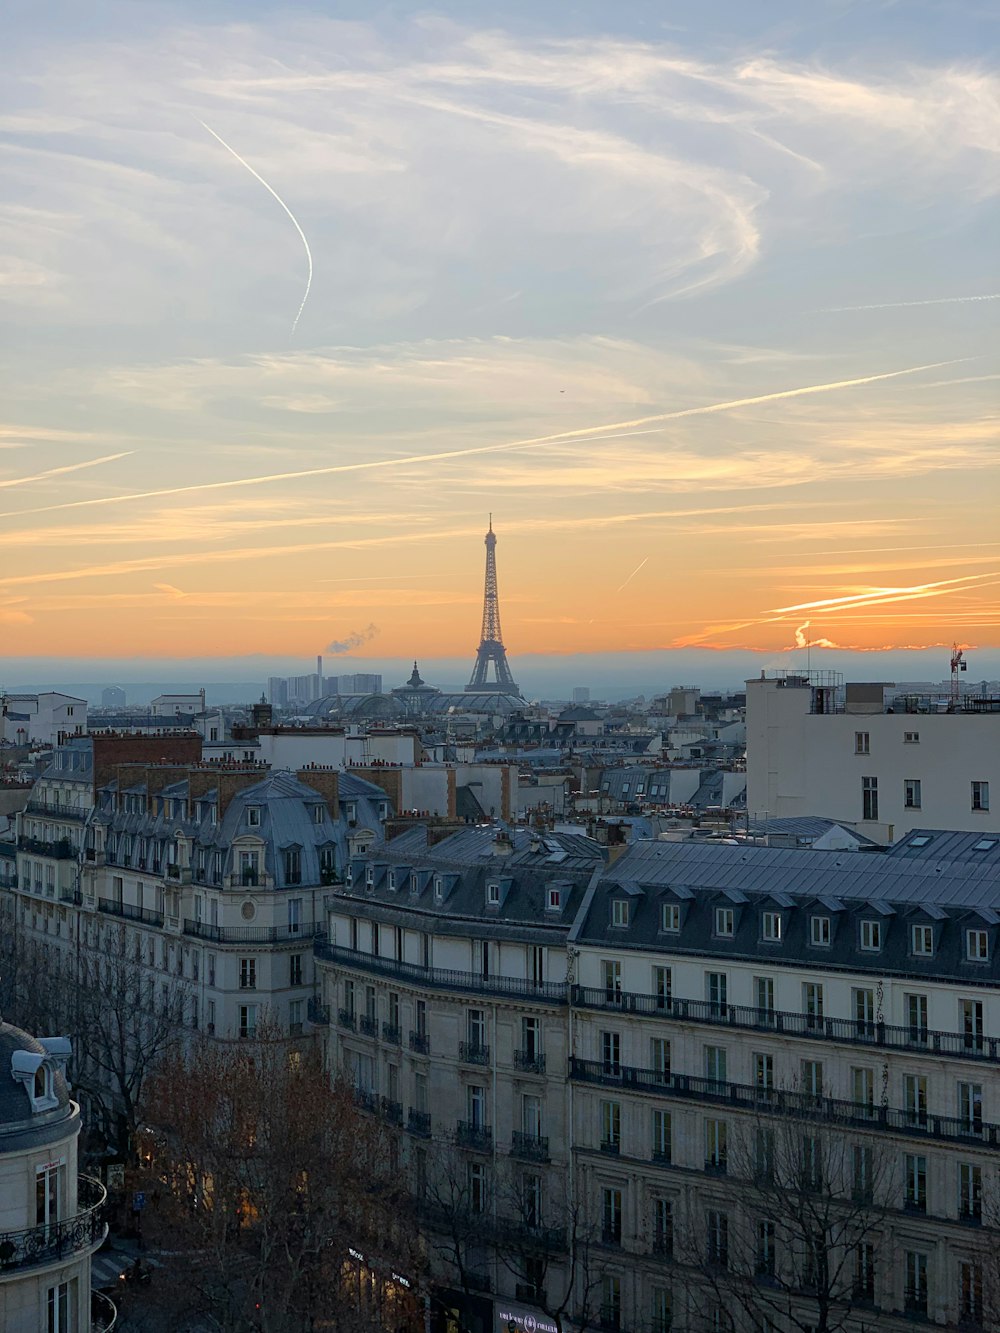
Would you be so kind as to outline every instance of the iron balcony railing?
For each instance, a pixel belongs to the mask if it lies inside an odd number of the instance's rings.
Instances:
[[[78,1212],[71,1218],[22,1230],[0,1233],[0,1274],[59,1261],[73,1254],[96,1247],[104,1240],[107,1228],[104,1215],[107,1193],[100,1180],[80,1175],[78,1182]]]
[[[656,1070],[625,1065],[614,1067],[597,1060],[587,1060],[571,1057],[570,1076],[573,1080],[636,1091],[692,1099],[716,1105],[748,1110],[769,1116],[782,1115],[829,1122],[861,1129],[889,1131],[893,1133],[1000,1147],[1000,1125],[979,1120],[933,1114],[922,1108],[902,1109],[842,1100],[819,1094],[741,1084],[686,1075],[662,1073]]]
[[[387,1022],[383,1022],[382,1027],[382,1036],[383,1040],[390,1044],[401,1045],[401,1030],[398,1024],[392,1024]]]
[[[362,1014],[358,1021],[359,1030],[361,1034],[371,1037],[376,1037],[378,1034],[378,1022],[374,1015]]]
[[[324,960],[370,973],[398,978],[431,988],[480,993],[501,996],[515,996],[539,1002],[561,1004],[566,1002],[568,988],[565,983],[537,982],[524,979],[429,967],[371,954],[330,943],[326,936],[318,935],[314,945],[315,956]]]
[[[164,913],[130,904],[104,898],[98,898],[98,910],[104,913],[161,928],[164,924]]]
[[[473,1121],[459,1120],[456,1127],[456,1139],[461,1146],[482,1151],[491,1151],[493,1138],[491,1127]]]
[[[29,800],[25,808],[28,812],[43,815],[48,815],[82,821],[86,821],[90,812],[89,806],[84,808],[57,801],[46,801],[45,800]]]
[[[356,1016],[354,1011],[341,1007],[338,1011],[338,1026],[349,1030],[354,1031],[356,1027]]]
[[[461,1062],[485,1066],[490,1064],[490,1047],[475,1041],[462,1041],[459,1047],[459,1057]]]
[[[514,1067],[525,1072],[544,1074],[546,1070],[546,1055],[536,1052],[517,1049],[514,1052]]]
[[[118,1311],[114,1303],[105,1293],[94,1290],[91,1294],[91,1333],[111,1333],[116,1328]]]
[[[184,918],[183,932],[194,937],[217,943],[255,944],[260,943],[310,943],[318,933],[318,928],[312,925],[241,927],[219,926]]]
[[[380,1108],[381,1112],[390,1123],[401,1126],[403,1119],[403,1111],[402,1104],[398,1101],[385,1097],[381,1097]]]
[[[316,1026],[327,1026],[330,1022],[330,1009],[314,997],[309,997],[307,1004],[307,1016],[310,1022]]]
[[[430,1113],[419,1111],[409,1107],[407,1125],[409,1132],[415,1135],[423,1137],[430,1137],[431,1131],[431,1118]]]
[[[517,1157],[540,1162],[549,1161],[549,1137],[513,1130],[512,1137],[511,1155]]]
[[[626,992],[612,988],[575,986],[573,990],[573,1003],[582,1007],[636,1014],[786,1035],[796,1035],[875,1047],[884,1047],[1000,1063],[1000,1037],[976,1033],[952,1033],[932,1030],[916,1025],[893,1025],[878,1021],[843,1019],[710,1001],[691,1000],[646,993]]]
[[[77,850],[68,839],[46,840],[31,837],[21,836],[18,840],[18,847],[20,851],[49,857],[59,860],[77,860]]]
[[[428,1034],[410,1030],[409,1036],[409,1046],[411,1051],[418,1054],[429,1055],[430,1046]]]

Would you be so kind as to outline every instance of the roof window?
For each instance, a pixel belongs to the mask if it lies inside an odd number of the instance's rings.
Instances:
[[[247,823],[249,827],[259,827],[261,823],[261,808],[258,806],[247,806]]]

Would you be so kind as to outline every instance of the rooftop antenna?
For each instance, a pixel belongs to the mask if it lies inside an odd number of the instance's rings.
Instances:
[[[953,644],[950,666],[951,673],[950,690],[950,701],[953,708],[959,703],[960,692],[958,673],[967,671],[967,663],[964,657],[964,650],[959,648],[957,644]]]

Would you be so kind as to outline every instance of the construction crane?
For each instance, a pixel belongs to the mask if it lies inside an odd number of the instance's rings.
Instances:
[[[959,648],[957,644],[953,644],[952,654],[950,664],[951,675],[950,688],[950,702],[953,710],[957,706],[960,696],[958,673],[967,671],[967,663],[964,657],[964,650]]]

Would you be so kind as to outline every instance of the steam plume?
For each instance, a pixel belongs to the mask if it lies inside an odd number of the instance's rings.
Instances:
[[[378,634],[379,630],[375,623],[371,623],[363,630],[353,631],[343,640],[335,640],[327,646],[326,652],[335,655],[346,653],[365,644]]]

